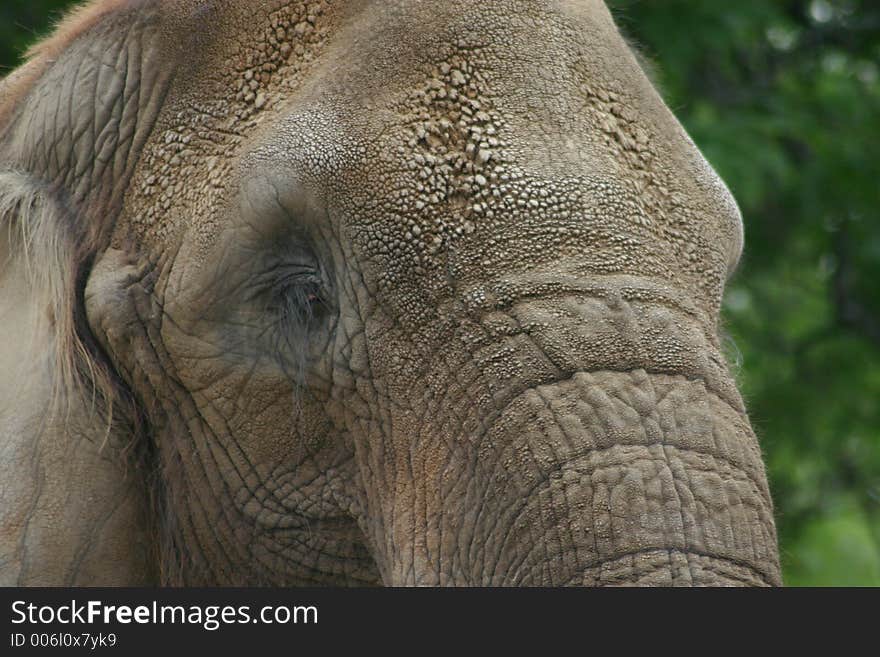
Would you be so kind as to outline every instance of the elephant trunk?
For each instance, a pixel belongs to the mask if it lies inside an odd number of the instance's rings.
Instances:
[[[687,584],[776,583],[778,576],[773,558],[776,541],[769,498],[759,455],[745,420],[700,381],[638,369],[628,372],[578,372],[566,380],[528,390],[505,409],[484,440],[496,456],[484,480],[482,517],[476,520],[467,561],[474,583],[509,585]]]
[[[509,305],[478,316],[484,345],[468,343],[469,364],[447,362],[443,370],[456,372],[457,390],[422,395],[429,405],[418,423],[399,421],[418,437],[396,464],[410,475],[394,477],[379,564],[387,584],[554,585],[774,585],[780,582],[772,508],[759,448],[714,336],[683,303],[661,302],[636,292],[629,297],[606,289],[604,293],[578,291]],[[443,359],[456,359],[454,345]]]

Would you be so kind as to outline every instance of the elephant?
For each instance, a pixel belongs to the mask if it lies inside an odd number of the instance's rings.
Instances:
[[[781,586],[774,515],[762,454],[727,357],[721,314],[722,294],[743,250],[743,218],[730,192],[662,100],[605,4],[597,0],[228,0],[92,0],[69,13],[0,86],[0,483],[0,580],[4,585],[327,586]]]

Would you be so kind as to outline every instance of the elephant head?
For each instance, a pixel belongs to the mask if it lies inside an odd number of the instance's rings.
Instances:
[[[0,443],[0,572],[7,583],[514,585],[780,584],[772,507],[759,448],[720,345],[719,314],[724,285],[741,255],[743,222],[733,198],[647,80],[602,2],[547,0],[305,0],[301,1],[99,0],[68,17],[0,87],[0,216],[2,220]]]

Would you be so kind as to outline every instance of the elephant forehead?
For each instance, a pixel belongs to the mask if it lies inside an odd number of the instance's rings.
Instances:
[[[680,283],[717,303],[738,237],[739,217],[735,204],[641,72],[602,3],[526,2],[467,3],[454,1],[423,3],[402,1],[385,3],[299,2],[252,13],[233,2],[198,41],[192,62],[177,78],[127,198],[127,218],[116,233],[135,231],[145,243],[161,246],[184,228],[209,247],[227,219],[243,172],[255,158],[278,168],[293,167],[334,195],[376,266],[378,283],[393,286],[416,271],[451,271],[450,252],[463,262],[496,267],[577,253],[588,271],[645,274]]]
[[[564,32],[576,29],[559,2],[518,2],[472,3],[450,0],[428,4],[403,0],[379,3],[314,1],[308,2],[207,4],[185,1],[167,3],[165,35],[169,43],[185,41],[183,60],[150,140],[143,153],[128,198],[128,223],[142,239],[163,241],[196,216],[208,231],[216,226],[219,201],[236,178],[236,163],[261,134],[274,129],[293,103],[307,104],[312,96],[322,96],[341,109],[381,120],[380,110],[389,108],[432,144],[451,128],[468,131],[473,145],[466,155],[484,164],[498,145],[498,115],[492,116],[489,82],[502,91],[509,111],[517,107],[529,132],[534,112],[571,115],[576,108],[559,104],[548,108],[547,96],[562,96],[562,88],[571,84],[571,75],[549,69],[555,56],[534,53],[534,44],[552,39],[559,51],[592,37],[591,51],[597,56],[610,48],[589,32],[574,39]],[[612,42],[615,30],[601,2],[583,4],[599,18],[586,24]],[[538,137],[528,157],[559,160],[560,149],[546,133]],[[393,145],[368,132],[364,137],[388,150]]]
[[[206,240],[220,228],[222,206],[236,181],[237,162],[254,132],[277,115],[272,109],[301,84],[326,44],[335,17],[325,1],[283,3],[206,3],[184,0],[167,3],[163,37],[169,45],[185,42],[182,61],[152,63],[177,66],[178,71],[151,136],[142,153],[126,199],[123,220],[118,223],[113,239],[121,245],[134,234],[146,247],[159,251],[194,222]]]

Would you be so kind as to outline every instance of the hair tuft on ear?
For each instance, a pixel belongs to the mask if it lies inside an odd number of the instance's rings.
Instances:
[[[91,254],[85,237],[77,233],[76,224],[68,215],[63,202],[45,183],[19,171],[0,171],[0,228],[4,233],[6,249],[0,249],[0,276],[4,269],[13,265],[22,265],[33,298],[46,301],[35,305],[34,326],[45,326],[54,339],[52,404],[49,410],[50,416],[67,411],[63,405],[75,398],[80,405],[83,399],[90,400],[90,413],[99,415],[106,424],[109,435],[114,409],[122,399],[119,386],[110,370],[100,357],[98,347],[91,337],[85,320],[82,294]],[[34,343],[34,350],[46,347]]]

